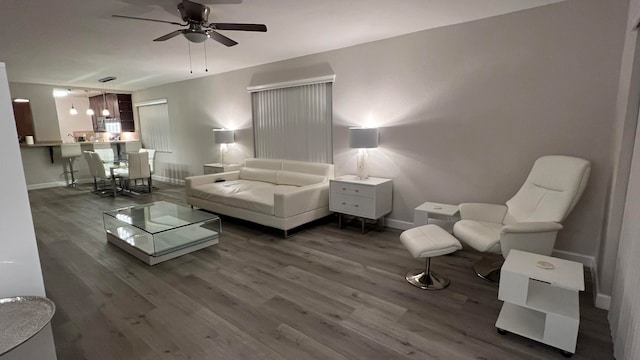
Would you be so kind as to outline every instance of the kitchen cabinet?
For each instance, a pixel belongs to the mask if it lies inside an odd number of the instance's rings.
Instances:
[[[94,96],[89,98],[90,107],[94,110],[94,115],[92,116],[92,120],[94,131],[101,131],[98,125],[98,117],[102,117],[102,111],[105,107],[109,110],[110,114],[107,118],[119,118],[121,121],[121,127],[122,131],[135,131],[132,102],[130,94],[122,94],[106,93],[108,94]]]
[[[119,117],[121,121],[121,125],[122,131],[135,131],[134,119],[133,114],[133,108],[131,96],[130,94],[117,94],[116,98]]]

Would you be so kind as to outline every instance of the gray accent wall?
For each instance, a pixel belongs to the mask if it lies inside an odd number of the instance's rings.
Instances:
[[[334,159],[337,175],[355,173],[356,151],[347,147],[347,127],[374,121],[380,128],[380,147],[369,152],[370,175],[393,178],[394,184],[393,211],[388,218],[408,225],[412,221],[414,208],[426,200],[448,203],[473,202],[503,203],[513,195],[523,182],[535,159],[546,154],[563,154],[584,157],[592,162],[592,176],[583,197],[567,220],[555,248],[593,258],[599,250],[613,165],[611,156],[620,68],[627,12],[626,1],[571,0],[564,2],[468,23],[429,30],[371,43],[139,91],[133,94],[134,103],[166,97],[168,101],[175,151],[159,158],[159,175],[179,179],[202,172],[202,164],[219,160],[211,129],[216,127],[237,128],[236,143],[226,157],[231,161],[239,161],[253,155],[250,96],[246,89],[255,74],[276,73],[328,64],[336,74],[334,86]]]

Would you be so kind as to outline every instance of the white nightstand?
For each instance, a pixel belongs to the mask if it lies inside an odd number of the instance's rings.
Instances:
[[[378,221],[392,211],[392,179],[369,177],[368,179],[362,180],[354,175],[346,175],[330,180],[330,201],[329,206],[330,210],[339,213],[339,226],[342,227],[342,214],[352,215],[361,219],[363,234],[365,231],[365,219],[369,219]]]
[[[444,204],[432,202],[425,202],[414,209],[414,227],[429,224],[435,224],[440,226],[447,231],[452,232],[453,224],[460,219],[459,214],[458,215],[459,209],[457,205]]]
[[[204,164],[203,169],[204,167],[204,174],[208,174],[219,173],[238,170],[242,168],[242,164],[224,164],[224,165],[220,163],[211,163],[209,164]]]
[[[499,333],[504,334],[508,331],[555,347],[564,351],[563,355],[569,356],[575,352],[580,317],[578,292],[584,290],[584,282],[583,265],[580,263],[511,249],[502,267],[498,297],[504,303],[496,323],[496,327]]]

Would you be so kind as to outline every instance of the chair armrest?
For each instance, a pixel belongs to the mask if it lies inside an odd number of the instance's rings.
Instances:
[[[187,195],[190,195],[190,189],[197,186],[206,184],[213,183],[217,180],[222,179],[226,181],[233,180],[237,180],[239,177],[239,171],[231,171],[229,172],[219,173],[202,175],[190,176],[185,178],[185,186]]]
[[[501,224],[507,212],[507,207],[504,205],[493,204],[477,203],[461,203],[459,208],[461,219],[489,222]]]
[[[303,186],[293,191],[281,192],[274,193],[274,213],[276,217],[286,218],[329,205],[329,182],[321,183]]]
[[[515,249],[543,255],[550,256],[553,250],[558,232],[564,227],[561,224],[553,222],[523,222],[504,226],[501,231],[500,246],[501,244],[501,252],[505,258],[511,249]]]
[[[502,228],[501,233],[529,233],[552,232],[557,232],[563,229],[563,227],[561,224],[554,222],[522,222],[520,223],[506,225]]]

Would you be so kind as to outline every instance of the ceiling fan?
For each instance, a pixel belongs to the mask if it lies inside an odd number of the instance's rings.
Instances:
[[[204,42],[208,37],[229,47],[239,43],[223,35],[216,31],[217,30],[249,31],[266,32],[268,28],[263,24],[223,23],[208,23],[208,17],[211,9],[208,6],[188,0],[183,0],[177,6],[181,17],[184,23],[146,18],[122,15],[111,15],[115,17],[166,23],[181,26],[188,26],[188,28],[174,31],[153,40],[154,41],[165,41],[181,34],[191,42],[198,43]]]

